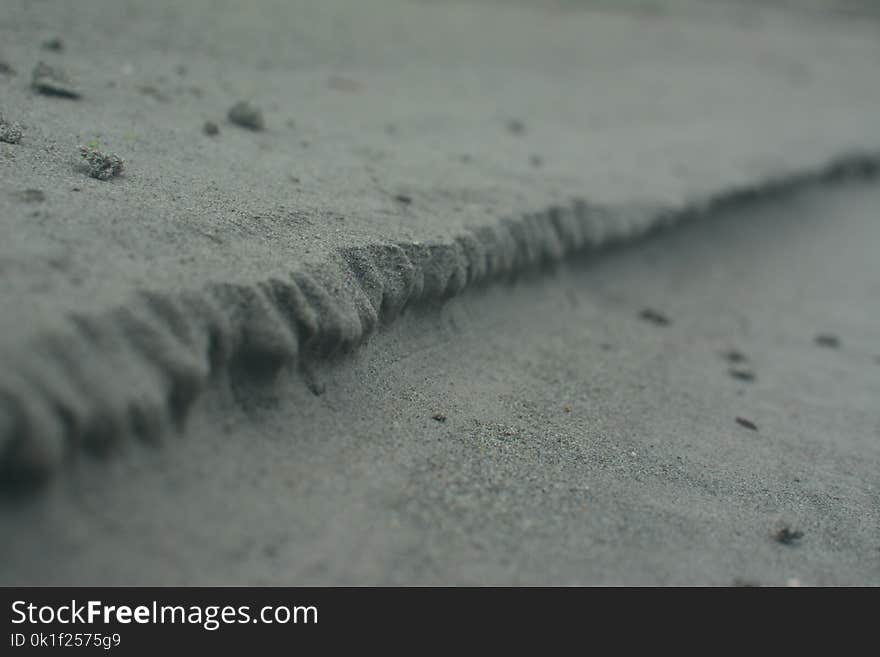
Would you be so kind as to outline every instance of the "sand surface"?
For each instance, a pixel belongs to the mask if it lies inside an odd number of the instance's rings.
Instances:
[[[23,127],[19,144],[0,143],[0,471],[2,475],[0,571],[3,584],[485,584],[786,584],[877,584],[880,577],[878,490],[880,355],[877,189],[880,23],[868,15],[724,2],[642,3],[626,12],[603,3],[349,2],[45,2],[11,2],[0,24],[0,114]],[[83,143],[124,157],[124,174],[106,182],[86,176],[77,153]],[[68,73],[80,98],[48,96],[32,90],[30,70],[41,60]],[[242,99],[262,109],[266,128],[255,132],[228,122],[227,109]],[[789,544],[777,540],[781,527],[803,534]],[[54,35],[64,39],[60,52],[40,46]],[[217,122],[219,135],[203,134],[204,121]]]

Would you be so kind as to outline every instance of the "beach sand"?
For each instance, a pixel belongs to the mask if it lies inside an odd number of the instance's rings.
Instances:
[[[85,2],[13,2],[0,25],[0,114],[22,129],[17,143],[0,143],[0,357],[1,583],[8,584],[880,584],[878,264],[878,21],[868,16],[719,2],[652,4],[621,12],[603,3],[381,2]],[[91,178],[79,146],[124,159],[120,175]],[[40,60],[54,70],[77,99],[34,89],[30,73]]]

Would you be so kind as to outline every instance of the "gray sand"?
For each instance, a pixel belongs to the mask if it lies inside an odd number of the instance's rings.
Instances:
[[[0,76],[0,114],[24,127],[19,144],[0,144],[0,272],[0,470],[10,490],[0,501],[2,583],[281,584],[318,583],[733,583],[877,584],[880,574],[877,491],[877,303],[878,191],[866,181],[877,171],[880,23],[816,11],[767,10],[740,3],[669,3],[666,10],[611,11],[605,3],[382,2],[132,3],[91,0],[76,4],[14,2],[0,25],[0,58],[20,74]],[[26,74],[41,59],[68,72],[80,99],[35,93]],[[80,143],[124,158],[122,175],[98,181],[77,161]],[[263,130],[249,130],[225,120],[229,109],[243,100],[262,110]],[[732,348],[746,355],[733,377],[722,354]],[[49,53],[39,47],[53,33],[63,36],[64,50]],[[783,526],[804,534],[789,545],[773,538]],[[682,224],[645,240],[636,238],[664,224]],[[837,348],[814,341],[829,331],[840,340]],[[203,134],[206,120],[221,125],[219,135]]]
[[[219,387],[200,399],[184,437],[159,450],[139,446],[108,463],[82,462],[45,496],[6,507],[3,517],[5,578],[8,583],[325,584],[732,584],[738,581],[759,584],[880,584],[877,412],[880,366],[873,361],[879,325],[875,308],[862,304],[880,279],[876,253],[880,188],[823,189],[688,224],[681,231],[595,258],[585,258],[543,274],[461,295],[441,308],[410,311],[355,354],[319,372],[324,394],[316,397],[298,377],[284,377],[274,386]],[[728,377],[724,353],[733,347],[744,353],[758,380],[745,384]],[[637,317],[646,305],[663,310],[672,324],[660,328]],[[778,544],[772,534],[786,524],[805,534],[797,545]],[[814,345],[814,333],[833,330],[843,342],[836,351]],[[735,424],[737,415],[757,423],[757,433]],[[840,257],[822,266],[830,252]]]

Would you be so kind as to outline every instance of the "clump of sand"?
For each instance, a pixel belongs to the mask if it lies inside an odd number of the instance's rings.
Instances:
[[[108,180],[122,173],[124,166],[124,160],[114,153],[106,153],[89,146],[80,146],[79,149],[81,155],[88,165],[88,174],[92,177],[104,181]]]
[[[59,68],[51,66],[41,61],[40,61],[33,70],[32,77],[32,86],[34,90],[45,95],[55,96],[72,99],[78,99],[80,94],[67,74]]]
[[[0,142],[3,142],[11,144],[18,144],[23,136],[23,132],[21,126],[17,123],[8,120],[0,113]]]

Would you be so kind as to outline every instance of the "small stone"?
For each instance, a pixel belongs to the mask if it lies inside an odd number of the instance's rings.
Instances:
[[[731,377],[738,380],[746,382],[752,382],[756,380],[756,376],[751,370],[740,368],[731,368],[727,371]]]
[[[729,362],[733,364],[741,364],[747,362],[748,360],[747,356],[738,350],[736,349],[730,349],[723,354],[723,357]]]
[[[210,136],[214,136],[218,135],[220,131],[218,125],[213,121],[205,121],[202,129],[204,134]]]
[[[447,418],[445,414],[437,412],[432,415],[432,419],[441,423],[445,422]]]
[[[80,98],[80,94],[74,87],[71,81],[65,73],[59,69],[48,65],[41,61],[37,65],[34,70],[32,76],[32,86],[34,90],[45,95],[74,99]]]
[[[256,131],[264,130],[264,122],[262,113],[260,109],[245,101],[240,101],[232,106],[228,112],[228,118],[230,122],[244,128]]]
[[[639,317],[644,320],[659,326],[667,326],[671,323],[670,319],[659,311],[649,308],[645,308],[639,313]]]
[[[829,348],[836,349],[840,347],[840,339],[836,336],[832,334],[820,334],[815,337],[815,343],[819,346]]]
[[[81,155],[88,165],[88,175],[99,180],[106,181],[118,175],[123,171],[124,166],[124,162],[118,155],[111,153],[105,153],[93,148],[85,146],[80,146],[79,149]]]
[[[47,40],[48,41],[43,42],[41,47],[45,50],[55,52],[60,52],[64,50],[64,42],[60,37],[56,36]]]

